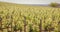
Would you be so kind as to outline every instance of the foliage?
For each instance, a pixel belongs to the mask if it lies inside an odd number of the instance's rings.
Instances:
[[[39,32],[39,26],[41,23],[40,23],[40,18],[42,18],[42,25],[41,25],[43,29],[45,28],[46,30],[49,30],[50,28],[53,28],[53,32],[58,31],[58,28],[60,28],[60,24],[58,25],[58,23],[60,23],[59,21],[60,21],[60,8],[42,7],[42,6],[37,6],[35,7],[35,6],[24,6],[24,5],[16,5],[16,4],[6,4],[6,3],[4,3],[2,4],[2,3],[0,3],[1,6],[0,6],[0,14],[2,18],[0,18],[0,22],[2,22],[3,25],[3,27],[6,27],[7,25],[12,25],[12,27],[14,30],[21,30],[24,31],[24,25],[26,25],[25,27],[28,27],[26,28],[27,32],[36,32],[38,30],[38,32]],[[53,3],[51,4],[54,7],[58,5],[56,3]],[[37,27],[37,29],[34,28],[34,27]],[[16,23],[16,25],[14,23]],[[31,26],[30,24],[32,24]],[[11,16],[11,15],[13,15]],[[12,18],[14,18],[12,19]],[[2,12],[1,12],[2,11]],[[29,26],[30,25],[30,26]],[[29,29],[30,28],[30,29]],[[51,30],[50,31],[51,31]]]
[[[59,5],[57,3],[53,2],[49,4],[51,5],[49,6],[56,7]]]

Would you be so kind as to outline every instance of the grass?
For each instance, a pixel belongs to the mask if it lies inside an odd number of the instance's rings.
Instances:
[[[19,31],[19,30],[23,32],[25,32],[26,29],[26,32],[28,32],[31,31],[32,32],[33,31],[33,32],[39,32],[40,30],[48,31],[48,32],[59,32],[60,30],[59,28],[60,28],[60,8],[46,7],[45,6],[28,6],[28,5],[23,5],[23,4],[13,4],[11,3],[11,4],[10,3],[0,2],[0,16],[1,18],[0,19],[2,19],[2,21],[0,21],[0,22],[2,22],[2,23],[0,23],[0,25],[2,24],[2,27],[0,26],[1,28],[5,28],[6,30],[3,29],[4,32],[8,32],[8,30],[10,30],[10,29],[8,29],[7,27],[10,27],[11,28],[10,26],[12,26],[13,29],[12,30],[16,29],[15,30],[18,30]],[[41,25],[40,23],[42,23]],[[9,25],[11,25],[9,26]],[[17,25],[15,26],[15,25]],[[40,27],[42,27],[40,28]],[[33,28],[31,29],[31,28]],[[33,30],[31,31],[31,30]],[[31,25],[31,26],[30,26]],[[31,28],[30,28],[31,27]],[[59,30],[58,29],[59,29]],[[11,32],[12,32],[12,31]]]

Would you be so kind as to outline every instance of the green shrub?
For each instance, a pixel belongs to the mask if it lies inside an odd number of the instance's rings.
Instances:
[[[59,6],[58,5],[56,2],[52,2],[51,1],[50,6],[55,7]]]

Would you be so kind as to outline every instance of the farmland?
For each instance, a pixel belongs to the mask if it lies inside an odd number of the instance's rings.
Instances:
[[[21,4],[16,4],[4,3],[0,2],[0,32],[60,32],[60,28],[59,30],[60,26],[60,8],[49,7],[39,6],[34,6],[22,5],[23,4],[19,5]]]

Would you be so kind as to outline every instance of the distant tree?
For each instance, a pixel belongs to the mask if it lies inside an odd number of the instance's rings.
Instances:
[[[53,7],[57,7],[58,5],[59,4],[55,2],[51,2],[49,5]]]

